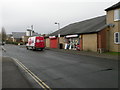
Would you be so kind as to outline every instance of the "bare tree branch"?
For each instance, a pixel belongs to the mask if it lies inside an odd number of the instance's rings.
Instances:
[[[1,34],[2,38],[2,42],[6,41],[6,36],[7,38],[6,32],[4,27],[2,27]]]

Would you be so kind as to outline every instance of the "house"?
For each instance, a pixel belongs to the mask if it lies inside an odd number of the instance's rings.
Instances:
[[[39,36],[39,34],[38,33],[33,31],[31,28],[27,28],[26,35],[22,36],[22,41],[26,44],[28,42],[28,38],[32,36]]]
[[[6,41],[7,42],[12,42],[14,40],[10,37],[12,37],[12,34],[7,34]]]
[[[106,9],[105,10],[107,14],[106,19],[106,23],[111,25],[110,29],[107,31],[107,49],[110,51],[116,52],[120,52],[120,2],[118,2],[118,3]]]
[[[12,32],[12,37],[11,37],[13,42],[20,42],[27,43],[28,38],[32,36],[38,36],[39,34],[38,33],[33,31],[31,28],[27,28],[27,31],[25,32]]]
[[[22,40],[22,36],[25,36],[27,34],[24,32],[12,32],[12,36],[13,42],[21,42]]]
[[[23,36],[22,37],[22,41],[26,44],[28,42],[28,38],[31,37],[31,36],[27,35]],[[36,32],[32,33],[32,37],[33,36],[42,36]]]
[[[59,45],[62,44],[64,48],[67,42],[70,46],[69,49],[71,49],[75,50],[77,44],[78,46],[79,44],[80,50],[89,51],[100,52],[109,51],[116,52],[120,52],[118,48],[120,47],[120,14],[120,2],[111,7],[106,9],[107,15],[98,17],[83,21],[74,23],[69,25],[65,27],[60,29],[61,30],[56,31],[49,35],[49,39],[47,36],[46,41],[46,47],[55,48],[59,48]],[[58,35],[59,33],[61,37],[58,37]]]

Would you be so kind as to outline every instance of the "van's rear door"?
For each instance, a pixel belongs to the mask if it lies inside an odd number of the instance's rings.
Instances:
[[[44,48],[44,37],[36,37],[35,47],[38,48]]]

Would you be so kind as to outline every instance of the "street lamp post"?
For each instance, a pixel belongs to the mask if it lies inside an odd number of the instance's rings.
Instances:
[[[58,37],[60,37],[60,23],[55,22],[55,24],[58,24],[58,31],[59,29],[58,33]]]
[[[58,46],[59,48],[60,40],[60,23],[56,22],[54,23],[58,25]]]

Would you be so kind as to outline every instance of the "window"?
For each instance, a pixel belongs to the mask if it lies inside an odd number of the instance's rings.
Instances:
[[[114,43],[116,44],[120,44],[120,32],[115,32],[114,35]]]
[[[114,21],[116,21],[120,20],[120,9],[116,9],[115,11],[114,9]]]

